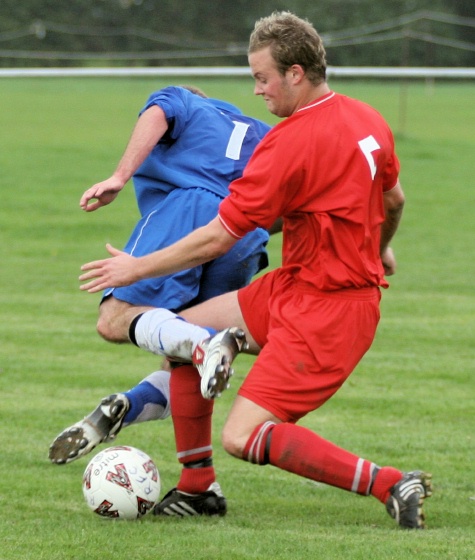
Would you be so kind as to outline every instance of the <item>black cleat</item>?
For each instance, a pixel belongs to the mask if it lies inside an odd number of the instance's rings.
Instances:
[[[422,509],[424,500],[432,495],[432,487],[431,474],[425,473],[421,471],[413,471],[404,474],[402,479],[391,488],[390,492],[391,494],[386,503],[386,508],[389,514],[401,527],[409,529],[421,529],[425,528],[425,517]]]
[[[188,494],[179,491],[175,488],[169,491],[159,503],[153,508],[153,515],[161,515],[182,517],[206,515],[209,516],[225,516],[227,509],[226,500],[222,493],[220,486],[216,481],[205,492],[198,494]]]

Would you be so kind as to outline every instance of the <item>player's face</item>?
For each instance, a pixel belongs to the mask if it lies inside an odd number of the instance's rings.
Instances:
[[[283,76],[278,70],[270,51],[270,46],[249,54],[249,63],[255,82],[254,95],[262,95],[270,112],[280,117],[286,117],[292,114],[295,109],[295,101],[289,79],[288,73]]]

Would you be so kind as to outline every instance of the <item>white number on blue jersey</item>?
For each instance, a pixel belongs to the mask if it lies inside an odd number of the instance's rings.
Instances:
[[[233,121],[234,125],[235,125],[228,142],[226,152],[226,157],[230,159],[236,160],[240,159],[241,150],[244,140],[247,131],[249,127],[249,124],[241,123],[243,122]]]

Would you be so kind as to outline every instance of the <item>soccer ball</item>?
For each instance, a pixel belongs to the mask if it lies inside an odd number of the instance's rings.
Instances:
[[[116,519],[136,519],[141,517],[151,510],[159,498],[160,490],[160,478],[158,470],[154,462],[147,454],[140,450],[129,446],[117,446],[105,449],[96,455],[88,464],[83,476],[83,494],[90,509],[101,517]]]

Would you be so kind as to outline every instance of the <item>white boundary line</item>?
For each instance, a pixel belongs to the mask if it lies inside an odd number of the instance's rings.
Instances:
[[[231,76],[250,76],[250,71],[248,67],[183,67],[137,68],[22,68],[0,69],[0,78],[37,77],[159,77],[182,76],[218,77]],[[475,79],[475,68],[464,68],[400,67],[328,67],[327,72],[328,77],[393,78],[432,78],[455,79]]]

